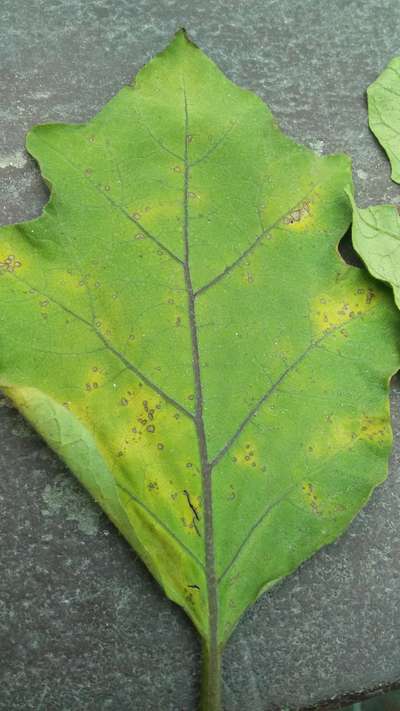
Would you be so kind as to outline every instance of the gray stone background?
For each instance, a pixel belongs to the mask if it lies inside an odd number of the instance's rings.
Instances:
[[[4,224],[37,216],[48,195],[34,164],[24,151],[24,134],[33,124],[54,121],[78,122],[90,118],[182,26],[234,81],[256,92],[268,103],[284,129],[293,137],[322,153],[345,151],[352,156],[359,203],[400,201],[399,188],[390,182],[388,162],[368,130],[364,89],[400,49],[400,0],[249,0],[192,0],[148,0],[0,0],[0,221]],[[189,711],[197,706],[200,643],[181,610],[168,601],[134,554],[58,460],[3,398],[0,407],[0,703],[1,711]],[[226,652],[224,674],[226,711],[256,711],[313,706],[330,699],[350,699],[349,694],[400,682],[400,384],[391,386],[395,441],[390,476],[340,541],[323,550],[268,595],[263,596],[241,622]]]

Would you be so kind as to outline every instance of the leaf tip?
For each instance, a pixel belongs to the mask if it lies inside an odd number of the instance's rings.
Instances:
[[[197,45],[191,37],[185,27],[182,26],[177,29],[169,45],[170,46],[174,46],[172,45],[184,47],[188,45],[197,49],[199,49]]]
[[[182,26],[178,28],[178,29],[175,33],[175,38],[179,37],[193,44],[193,42],[188,32],[185,27]]]

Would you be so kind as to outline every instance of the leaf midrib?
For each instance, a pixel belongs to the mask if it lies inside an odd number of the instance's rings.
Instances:
[[[207,587],[208,632],[209,636],[208,641],[211,659],[218,659],[218,586],[216,574],[213,520],[212,485],[211,479],[212,467],[208,459],[207,442],[203,412],[203,398],[197,323],[196,322],[195,295],[193,288],[190,264],[189,215],[190,172],[189,151],[189,116],[187,96],[183,76],[182,78],[182,88],[184,103],[184,184],[183,207],[184,272],[187,297],[192,353],[192,362],[195,396],[195,426],[198,443],[202,483],[204,549],[206,583]]]

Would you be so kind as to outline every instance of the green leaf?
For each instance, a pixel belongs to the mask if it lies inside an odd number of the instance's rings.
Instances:
[[[385,150],[390,160],[392,169],[392,179],[400,183],[400,56],[391,60],[386,68],[378,78],[368,89],[368,108],[369,124],[372,131]]]
[[[354,247],[361,257],[372,275],[376,278],[388,283],[392,286],[396,304],[400,309],[400,222],[398,210],[395,206],[387,205],[370,206],[364,209],[358,208],[353,199],[350,197],[353,208],[353,215],[352,238]]]
[[[168,596],[186,610],[205,642],[204,709],[219,709],[219,653],[241,615],[257,597],[343,531],[386,473],[391,441],[386,381],[398,367],[398,317],[386,292],[363,272],[343,263],[336,246],[349,225],[351,213],[345,191],[351,189],[350,161],[344,156],[320,157],[283,135],[262,100],[232,84],[181,31],[167,49],[140,71],[134,85],[124,87],[94,119],[83,125],[50,124],[33,128],[26,142],[53,191],[40,218],[0,230],[0,383],[12,400],[93,495],[159,581]]]
[[[393,205],[385,205],[371,206],[365,209],[358,209],[351,197],[353,208],[353,221],[352,236],[354,246],[373,276],[386,282],[392,286],[396,303],[400,308],[400,222],[398,208]],[[385,70],[368,89],[368,110],[370,127],[385,150],[390,160],[393,180],[400,183],[400,56],[391,60]]]

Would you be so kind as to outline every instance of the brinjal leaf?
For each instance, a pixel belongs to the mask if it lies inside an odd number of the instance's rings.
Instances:
[[[400,56],[391,60],[386,68],[373,84],[368,87],[368,115],[370,128],[388,155],[392,170],[392,178],[395,182],[400,183]]]
[[[396,303],[400,308],[400,219],[397,205],[383,205],[371,206],[365,209],[358,209],[353,201],[354,216],[353,221],[353,244],[373,276],[386,282],[392,286]],[[371,129],[385,150],[390,160],[393,180],[400,184],[400,56],[391,60],[385,70],[368,89],[368,106],[369,122]]]
[[[186,610],[204,641],[206,667],[203,708],[218,709],[218,667],[220,651],[243,612],[257,597],[344,530],[385,475],[391,443],[387,381],[399,364],[398,316],[386,291],[361,270],[345,265],[336,248],[350,222],[351,212],[345,191],[352,189],[349,159],[343,155],[320,157],[282,134],[267,107],[257,96],[232,84],[181,30],[166,50],[156,57],[91,120],[83,125],[46,124],[31,129],[26,143],[51,188],[51,198],[38,219],[2,228],[0,235],[0,386],[97,500],[172,599]]]

